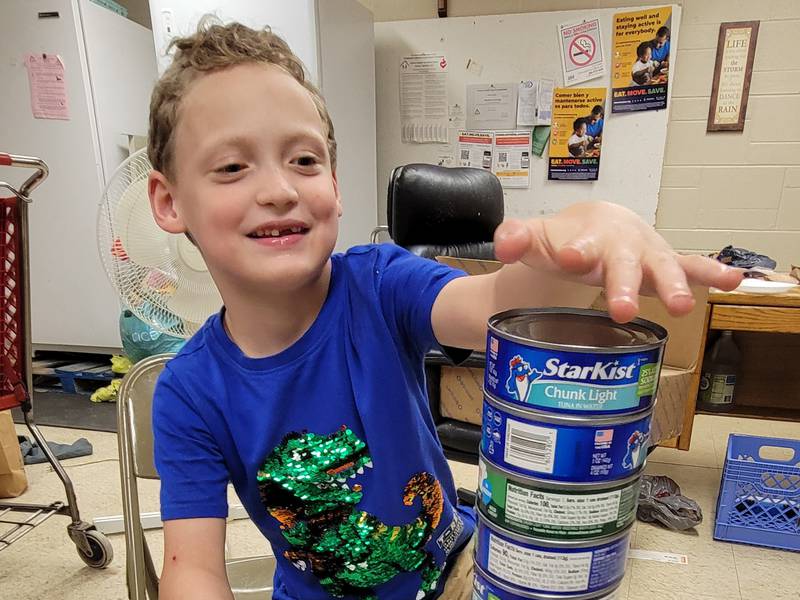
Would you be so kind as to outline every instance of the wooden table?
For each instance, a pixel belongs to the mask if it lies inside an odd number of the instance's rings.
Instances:
[[[713,291],[709,297],[708,333],[711,344],[714,330],[732,330],[742,355],[742,360],[736,386],[734,406],[729,414],[800,421],[800,334],[800,286],[785,293],[768,295]]]

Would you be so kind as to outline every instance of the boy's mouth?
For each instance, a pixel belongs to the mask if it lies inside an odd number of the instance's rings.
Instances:
[[[264,242],[283,245],[289,242],[297,240],[308,232],[310,228],[304,223],[297,221],[287,221],[285,222],[273,222],[262,225],[250,232],[247,237]]]

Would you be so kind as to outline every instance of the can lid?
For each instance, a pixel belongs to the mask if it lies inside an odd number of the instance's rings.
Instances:
[[[561,594],[535,593],[516,588],[497,579],[493,576],[489,574],[476,563],[474,567],[477,576],[486,581],[494,587],[515,596],[528,600],[614,600],[614,595],[621,584],[621,580],[603,590],[596,592],[565,596]]]
[[[538,309],[515,309],[496,314],[489,319],[489,330],[521,343],[567,351],[626,352],[656,348],[664,344],[668,336],[666,329],[656,323],[638,318],[624,324],[617,323],[605,312],[587,309],[561,308],[542,308]]]

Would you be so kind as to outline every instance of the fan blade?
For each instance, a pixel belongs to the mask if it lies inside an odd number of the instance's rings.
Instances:
[[[147,267],[162,268],[170,261],[169,239],[172,235],[162,230],[156,223],[151,213],[147,190],[147,181],[144,179],[133,182],[123,193],[114,215],[114,222],[115,232],[121,243],[124,251],[130,260],[139,265]]]
[[[222,299],[212,281],[208,275],[210,284],[203,289],[198,289],[193,286],[180,285],[174,294],[166,300],[166,307],[183,320],[195,323],[202,323],[211,315],[221,309]]]

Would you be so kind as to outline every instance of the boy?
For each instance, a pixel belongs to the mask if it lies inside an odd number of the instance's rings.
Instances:
[[[568,139],[567,144],[570,154],[575,157],[582,157],[586,152],[592,139],[587,133],[587,120],[584,118],[578,118],[573,123],[573,133]]]
[[[652,49],[649,42],[642,42],[637,47],[637,60],[632,67],[632,85],[644,85],[649,83],[654,74],[655,70],[658,66],[658,63],[652,60]]]
[[[235,24],[202,26],[195,35],[177,40],[174,60],[153,91],[148,152],[154,167],[147,184],[154,218],[166,232],[189,235],[201,251],[225,303],[167,366],[156,389],[153,422],[165,543],[160,595],[163,600],[232,598],[224,567],[226,487],[230,480],[253,521],[270,542],[278,560],[274,596],[275,600],[470,598],[470,553],[465,549],[475,525],[471,510],[457,506],[453,482],[430,416],[424,389],[423,356],[433,346],[483,348],[487,316],[513,306],[559,305],[575,300],[566,278],[592,285],[605,284],[612,315],[622,322],[635,316],[640,282],[655,288],[673,313],[686,313],[693,304],[686,278],[729,289],[741,279],[736,272],[706,258],[676,256],[653,230],[623,207],[601,203],[578,204],[551,219],[504,223],[496,234],[497,254],[507,265],[496,274],[473,278],[390,245],[356,247],[344,255],[332,255],[342,208],[336,178],[336,146],[333,127],[321,96],[305,79],[301,63],[278,36]]]

